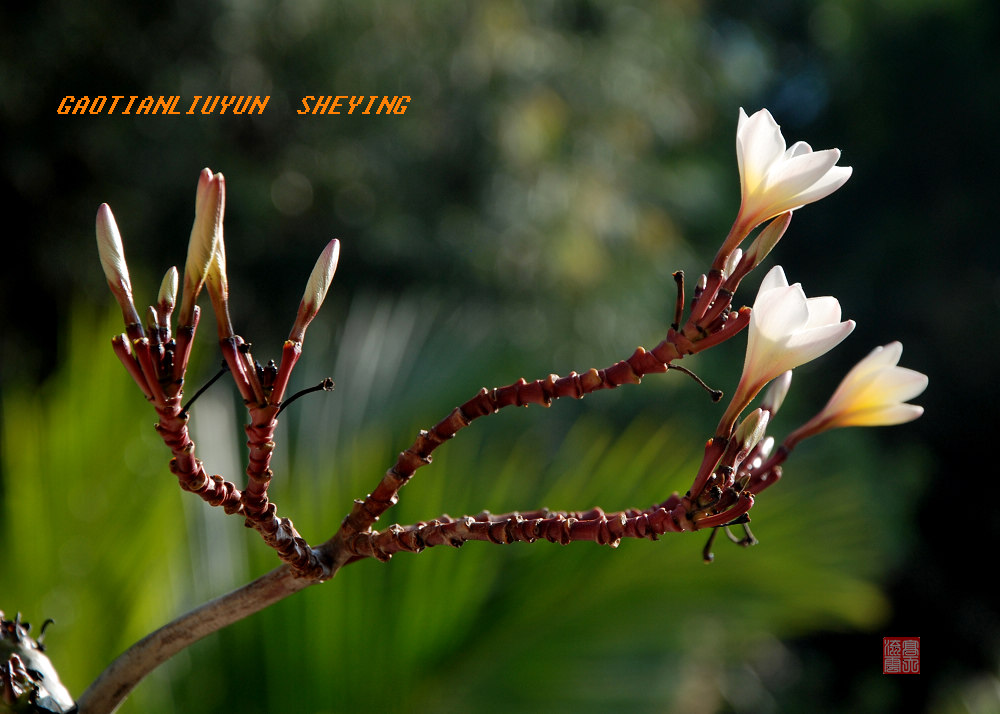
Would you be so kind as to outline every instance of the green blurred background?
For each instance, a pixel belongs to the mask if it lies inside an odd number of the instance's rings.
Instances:
[[[995,251],[984,250],[996,227],[997,6],[985,0],[596,3],[574,0],[393,3],[245,0],[154,4],[41,2],[0,9],[0,178],[5,209],[0,510],[0,609],[34,622],[55,618],[46,643],[67,684],[76,695],[124,648],[165,621],[274,567],[276,560],[253,533],[177,489],[147,407],[110,351],[109,338],[120,331],[96,256],[92,226],[98,204],[110,202],[122,231],[139,304],[151,301],[165,268],[183,263],[198,171],[206,165],[228,177],[227,239],[234,322],[260,359],[277,357],[313,261],[331,236],[344,248],[331,296],[310,332],[294,389],[333,375],[337,391],[304,399],[281,418],[273,495],[311,543],[325,540],[413,437],[483,387],[604,366],[661,340],[672,312],[673,270],[703,271],[731,222],[740,198],[733,148],[737,109],[770,108],[788,139],[841,148],[855,175],[835,196],[799,212],[773,258],[812,295],[833,294],[860,326],[841,348],[801,371],[772,433],[780,438],[819,408],[846,369],[878,343],[904,341],[903,365],[931,374],[924,419],[902,428],[838,432],[799,447],[781,484],[763,495],[752,514],[760,545],[746,551],[718,542],[714,565],[700,563],[704,533],[625,543],[616,551],[587,544],[435,549],[381,563],[365,562],[189,648],[142,683],[123,712],[609,711],[760,712],[837,711],[998,712],[998,612],[987,578],[1000,523],[983,492],[991,473],[966,447],[982,443],[995,414],[997,333],[985,321],[1000,299]],[[688,486],[720,410],[692,382],[674,373],[581,401],[500,414],[463,432],[403,491],[389,523],[481,511],[644,507]],[[64,95],[271,95],[263,116],[59,116],[55,107]],[[193,407],[194,435],[209,469],[239,482],[244,439],[233,388],[219,384]],[[299,97],[326,94],[410,95],[405,115],[299,116]],[[745,342],[741,338],[687,364],[718,389],[734,388]],[[921,676],[881,675],[882,636],[921,636]],[[207,380],[219,359],[210,316],[195,351],[191,385]],[[750,303],[759,276],[753,276],[738,301]],[[968,489],[960,479],[977,471],[980,486]]]

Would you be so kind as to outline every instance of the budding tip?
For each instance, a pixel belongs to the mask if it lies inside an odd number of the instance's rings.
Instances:
[[[313,312],[317,311],[324,300],[337,268],[339,262],[340,242],[336,239],[332,239],[325,247],[318,258],[307,284],[303,297],[302,302],[310,307]]]
[[[123,246],[119,231],[110,207],[106,202],[99,207],[96,219],[96,235],[101,262],[108,282],[113,284],[118,284],[130,291],[130,282],[124,256]]]
[[[176,266],[172,266],[165,274],[163,278],[158,296],[158,304],[163,308],[172,310],[176,303],[176,298],[179,280],[179,275]]]

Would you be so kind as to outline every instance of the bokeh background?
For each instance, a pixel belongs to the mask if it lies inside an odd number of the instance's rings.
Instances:
[[[477,543],[359,565],[191,647],[145,680],[122,710],[129,712],[635,711],[719,712],[1000,711],[996,594],[988,583],[999,533],[988,458],[973,456],[995,418],[997,333],[989,322],[1000,297],[996,256],[998,8],[986,0],[927,0],[595,3],[580,0],[389,3],[247,0],[156,3],[40,1],[0,9],[0,175],[4,208],[0,529],[0,608],[34,622],[56,618],[46,642],[65,682],[76,695],[124,648],[165,621],[274,567],[276,560],[253,533],[177,489],[147,407],[111,353],[108,339],[120,329],[96,256],[92,226],[97,205],[110,202],[123,234],[139,303],[151,301],[167,266],[183,263],[198,171],[206,165],[228,177],[227,240],[235,325],[263,359],[277,356],[312,263],[329,237],[340,237],[344,248],[331,297],[308,335],[298,387],[334,376],[337,391],[304,399],[281,420],[273,496],[311,543],[329,538],[354,499],[368,492],[412,437],[483,387],[607,365],[662,340],[672,309],[674,269],[695,276],[707,265],[736,212],[739,192],[733,144],[738,107],[771,109],[788,139],[841,148],[855,175],[836,195],[798,212],[773,258],[812,295],[835,294],[859,328],[838,350],[800,371],[772,433],[780,438],[819,408],[846,369],[878,343],[904,341],[903,364],[931,375],[924,419],[900,428],[837,432],[803,445],[751,514],[760,545],[744,550],[720,541],[711,566],[700,563],[704,533],[625,543],[615,551],[588,544],[496,547]],[[687,486],[720,412],[690,380],[674,373],[578,402],[501,414],[462,432],[404,491],[390,523],[481,511],[643,507]],[[64,95],[271,95],[263,116],[59,116],[55,107]],[[192,408],[195,438],[209,469],[239,482],[244,436],[234,390],[220,382]],[[330,94],[410,95],[405,115],[299,116],[299,97]],[[745,344],[739,339],[688,364],[716,388],[733,389]],[[920,676],[881,675],[882,636],[921,636]],[[219,360],[207,316],[190,383],[207,381]],[[750,304],[759,275],[737,299]]]

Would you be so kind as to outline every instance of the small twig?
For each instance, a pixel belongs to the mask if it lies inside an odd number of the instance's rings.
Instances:
[[[694,380],[707,392],[708,392],[713,402],[719,402],[725,394],[722,390],[715,390],[710,387],[699,377],[695,373],[681,365],[669,364],[667,369],[674,369],[686,374]]]
[[[229,371],[229,365],[224,361],[222,361],[220,370],[189,399],[187,403],[182,406],[181,411],[186,414],[193,403],[224,374]]]
[[[674,318],[671,327],[674,330],[679,330],[685,304],[684,275],[684,271],[677,271],[672,274],[677,287],[677,297],[675,303]]]
[[[702,552],[702,556],[703,560],[706,564],[714,562],[714,555],[711,550],[719,528],[713,528],[705,545]]]
[[[315,386],[301,390],[290,397],[281,404],[275,416],[279,414],[290,404],[297,399],[307,394],[318,391],[333,391],[335,384],[332,378],[327,377],[322,382]]]

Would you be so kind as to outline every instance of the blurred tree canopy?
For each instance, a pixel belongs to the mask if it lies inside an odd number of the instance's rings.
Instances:
[[[976,704],[995,681],[1000,628],[993,594],[964,556],[975,542],[1000,536],[995,509],[960,520],[942,518],[942,500],[998,393],[992,370],[998,334],[973,322],[998,302],[997,259],[983,244],[995,227],[998,9],[984,0],[600,3],[579,0],[392,3],[246,0],[76,4],[43,0],[0,8],[0,173],[8,216],[0,361],[3,431],[0,608],[63,622],[47,636],[53,656],[76,695],[119,650],[179,612],[271,568],[274,558],[234,524],[177,493],[143,409],[106,345],[118,328],[102,318],[110,302],[94,251],[93,220],[100,202],[111,204],[122,232],[139,303],[152,300],[163,270],[184,260],[197,174],[206,165],[228,177],[226,232],[235,324],[263,359],[277,354],[314,259],[331,236],[344,244],[332,296],[307,341],[302,379],[333,373],[339,390],[289,413],[280,449],[278,504],[314,540],[330,535],[352,499],[366,492],[410,438],[481,386],[606,365],[662,338],[673,307],[672,270],[703,270],[736,213],[739,191],[733,148],[737,108],[770,108],[789,139],[842,148],[855,174],[843,190],[798,214],[773,259],[812,294],[834,294],[860,326],[851,340],[816,367],[801,370],[781,424],[810,416],[846,369],[878,343],[904,341],[904,364],[932,375],[925,418],[902,429],[832,435],[789,463],[786,480],[753,510],[764,544],[748,552],[725,548],[711,569],[699,565],[700,537],[619,549],[481,546],[365,564],[195,646],[140,688],[130,711],[297,710],[503,710],[540,701],[555,711],[624,705],[704,711],[798,711],[801,701],[829,702],[830,711]],[[643,506],[672,489],[684,489],[717,412],[692,385],[671,375],[637,390],[498,418],[459,439],[405,491],[391,518],[407,523],[446,511]],[[62,96],[101,95],[270,95],[262,116],[66,116],[55,113]],[[239,472],[237,413],[218,386],[201,408],[201,449],[212,470]],[[295,112],[303,95],[410,95],[406,114],[301,116]],[[876,671],[882,635],[923,635],[925,674],[905,682]],[[714,386],[731,390],[743,355],[737,341],[693,365]],[[216,359],[207,326],[195,351],[207,378]],[[239,686],[261,657],[269,674],[249,692]],[[221,668],[219,688],[185,685]],[[511,661],[530,642],[536,655]]]

